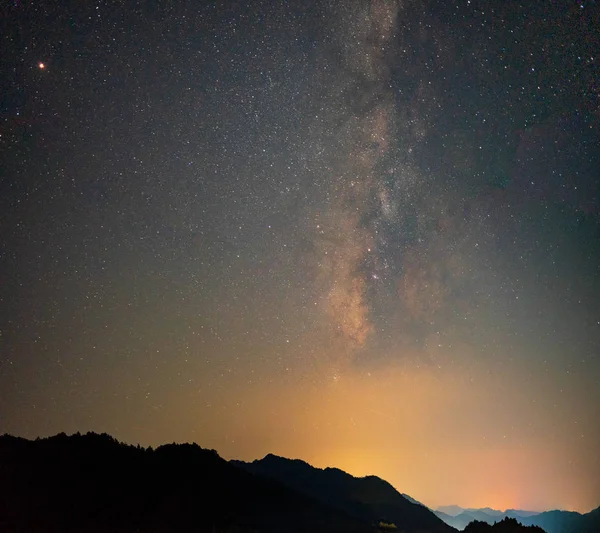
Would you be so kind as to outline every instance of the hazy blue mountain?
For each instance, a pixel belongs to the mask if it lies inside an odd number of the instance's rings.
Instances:
[[[600,532],[600,506],[594,510],[588,513],[583,515],[583,519],[580,524],[581,532],[584,533],[590,533],[594,532],[596,533]]]
[[[486,523],[491,525],[506,518],[514,518],[524,525],[539,526],[548,533],[600,533],[600,508],[583,515],[577,512],[554,510],[540,513],[532,511],[509,509],[505,511],[500,511],[488,508],[478,509],[464,509],[455,516],[441,510],[446,508],[452,512],[459,510],[458,506],[439,507],[434,513],[447,524],[462,531],[469,524],[474,521]]]
[[[544,512],[532,517],[526,517],[522,519],[524,524],[531,525],[537,525],[543,528],[548,533],[579,533],[577,527],[582,516],[580,513],[567,511],[554,510],[550,511]]]
[[[541,526],[547,533],[596,533],[600,532],[600,507],[586,514],[568,511],[555,510],[541,513],[531,517],[525,517],[521,519],[522,523]]]
[[[482,508],[465,508],[455,505],[450,505],[448,506],[441,506],[436,508],[436,510],[453,517],[460,515],[462,513],[466,512],[476,516],[477,514],[482,512],[489,516],[501,519],[505,517],[517,518],[533,516],[540,513],[537,511],[532,511],[516,509],[508,509],[504,511],[499,510],[488,507]]]
[[[503,517],[505,513],[502,511],[494,509],[489,507],[484,507],[486,508],[468,508],[464,510],[473,514],[485,513],[485,515],[502,518]]]
[[[503,519],[504,517],[503,513],[489,508],[483,509],[469,509],[465,510],[465,512],[457,516],[468,515],[472,520],[476,520],[492,524]]]
[[[447,524],[457,529],[462,530],[470,523],[474,521],[479,521],[491,524],[502,519],[502,516],[491,516],[479,510],[464,510],[455,516],[449,515],[440,511],[435,511],[435,514]]]
[[[434,514],[443,520],[446,521],[453,518],[455,517],[453,516],[438,510],[433,510]]]
[[[440,506],[436,508],[436,510],[450,516],[456,516],[461,513],[465,511],[465,509],[459,506],[455,505],[448,505],[446,506]]]
[[[519,519],[518,518],[534,516],[540,514],[540,512],[538,511],[530,511],[514,509],[507,509],[504,513],[504,515],[510,517]]]
[[[486,523],[491,525],[505,518],[515,518],[521,522],[521,518],[531,517],[538,514],[537,512],[511,509],[504,511],[493,509],[488,507],[484,508],[461,508],[457,506],[448,506],[444,507],[439,507],[435,514],[446,523],[457,529],[462,530],[472,521],[477,521]],[[459,509],[463,510],[454,516],[440,510],[446,508],[454,512]]]
[[[445,523],[454,528],[459,530],[463,530],[469,522],[471,520],[465,519],[464,511],[463,511],[454,516],[438,510],[435,510],[434,513],[437,517],[444,521]]]

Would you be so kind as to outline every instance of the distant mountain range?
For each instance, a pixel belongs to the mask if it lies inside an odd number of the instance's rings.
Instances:
[[[456,533],[456,530],[425,506],[397,491],[387,482],[375,476],[356,478],[336,468],[318,469],[304,462],[270,455],[251,463],[222,460],[214,450],[201,449],[197,444],[167,444],[156,449],[125,445],[106,434],[62,435],[32,441],[6,435],[0,437],[0,533],[73,533],[83,531],[87,533],[192,533]],[[545,520],[553,528],[560,524],[563,529],[546,529],[550,533],[596,533],[600,510],[585,515],[558,512],[518,517],[522,523],[535,519]],[[469,533],[540,533],[539,528],[527,528],[512,518],[491,517],[492,510],[455,510],[457,516],[441,513],[442,517],[454,519],[468,512],[488,519],[470,522],[465,531]],[[499,523],[491,527],[488,523],[490,517]]]
[[[600,508],[583,515],[575,512],[557,510],[538,513],[539,512],[510,509],[503,511],[487,508],[464,508],[454,505],[439,507],[433,512],[442,520],[456,529],[463,530],[470,522],[477,521],[489,524],[493,524],[507,518],[517,519],[521,524],[539,526],[548,533],[600,533]]]

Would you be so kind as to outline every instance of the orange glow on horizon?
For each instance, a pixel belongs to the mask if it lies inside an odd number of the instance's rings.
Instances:
[[[228,457],[254,461],[270,452],[286,457],[301,459],[319,468],[335,467],[356,476],[376,475],[392,484],[399,492],[408,494],[428,506],[456,504],[466,507],[492,507],[500,510],[515,508],[536,511],[565,507],[567,496],[576,492],[581,474],[566,467],[567,451],[557,446],[548,446],[546,440],[549,429],[542,425],[516,434],[509,429],[518,426],[529,428],[530,415],[521,419],[515,415],[529,398],[511,390],[495,376],[482,375],[468,384],[458,375],[405,365],[364,372],[348,369],[334,382],[288,385],[277,392],[277,408],[273,408],[273,393],[248,391],[249,402],[241,418],[244,428],[220,430],[230,435],[265,435],[267,427],[277,427],[278,438],[263,442],[246,440],[243,453],[232,444],[213,446]],[[577,501],[591,502],[593,498],[588,487],[587,492],[579,491]],[[269,421],[258,414],[270,412]]]
[[[515,373],[514,369],[498,368],[489,373],[485,365],[470,364],[467,372],[402,362],[400,357],[397,364],[365,368],[335,363],[328,366],[322,360],[317,372],[298,379],[248,382],[243,375],[229,382],[217,398],[209,397],[206,389],[185,391],[169,396],[144,432],[115,435],[121,440],[155,446],[162,444],[167,430],[175,442],[196,442],[203,447],[215,449],[223,458],[253,461],[270,453],[307,462],[318,468],[335,467],[356,476],[376,475],[429,507],[453,504],[469,507],[515,508],[537,511],[559,508],[588,512],[597,500],[593,483],[583,484],[585,464],[572,459],[572,449],[554,437],[556,431],[540,397],[544,390],[524,391],[517,381],[510,384],[500,372]],[[181,404],[191,407],[182,411]]]

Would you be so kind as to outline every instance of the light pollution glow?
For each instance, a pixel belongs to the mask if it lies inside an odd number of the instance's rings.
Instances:
[[[153,415],[153,425],[120,432],[118,436],[128,441],[160,444],[166,432],[177,441],[195,441],[218,450],[225,458],[253,460],[269,453],[305,460],[318,467],[335,466],[357,476],[375,474],[390,482],[398,489],[433,507],[451,502],[471,507],[517,508],[535,510],[562,508],[588,511],[596,504],[597,482],[582,483],[588,466],[578,458],[594,452],[586,448],[587,439],[575,434],[565,440],[557,421],[564,427],[585,400],[585,391],[573,389],[564,391],[571,399],[567,408],[550,416],[546,406],[553,389],[552,379],[538,389],[527,389],[522,381],[514,379],[520,365],[470,365],[461,372],[409,364],[358,370],[354,368],[324,380],[308,378],[298,381],[275,378],[270,383],[261,381],[251,385],[234,377],[225,391],[209,400],[215,407],[200,402],[195,392],[185,396],[172,396]],[[593,421],[579,417],[581,426],[593,427]]]
[[[0,431],[31,437],[62,432],[104,431],[125,442],[157,445],[172,441],[194,441],[229,458],[251,460],[273,453],[362,475],[375,474],[427,505],[590,511],[600,505],[600,319],[598,152],[599,115],[588,10],[577,7],[566,17],[547,3],[525,8],[509,1],[483,12],[474,2],[430,4],[385,0],[293,3],[243,10],[230,3],[185,4],[121,17],[126,7],[101,11],[81,2],[76,13],[11,6],[20,23],[10,27],[14,61],[0,72],[11,83],[2,135],[8,177],[0,201],[5,254],[0,265]],[[35,66],[52,74],[31,76]]]

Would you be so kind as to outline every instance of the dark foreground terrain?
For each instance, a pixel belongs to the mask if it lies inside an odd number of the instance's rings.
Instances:
[[[63,435],[31,441],[6,435],[0,438],[0,533],[62,533],[80,531],[91,533],[168,532],[257,532],[365,533],[369,532],[448,533],[456,532],[426,508],[405,498],[386,482],[376,477],[355,478],[337,469],[316,469],[305,463],[272,456],[253,463],[230,463],[219,457],[215,451],[203,449],[194,444],[164,445],[154,450],[125,445],[105,434]],[[535,531],[519,525],[516,521],[482,531],[506,533]],[[492,526],[474,524],[469,533],[474,533]]]
[[[213,451],[187,444],[162,446],[154,450],[123,445],[107,435],[59,436],[32,441],[5,436],[0,439],[0,476],[2,491],[0,502],[0,532],[109,532],[263,531],[267,532],[284,531],[298,532],[309,531],[369,531],[364,525],[343,514],[288,489],[273,481],[250,474],[226,462]]]
[[[478,521],[474,521],[468,524],[464,530],[465,533],[511,533],[515,532],[530,533],[544,533],[543,529],[537,526],[523,526],[514,518],[505,518],[491,525],[485,522]]]
[[[375,476],[356,478],[336,468],[318,469],[301,460],[292,460],[270,454],[264,458],[250,463],[235,461],[233,463],[255,474],[275,480],[300,493],[314,498],[330,507],[337,509],[364,523],[374,523],[380,521],[395,525],[399,531],[456,531],[451,527],[443,528],[445,524],[428,508],[410,501],[387,482]]]

